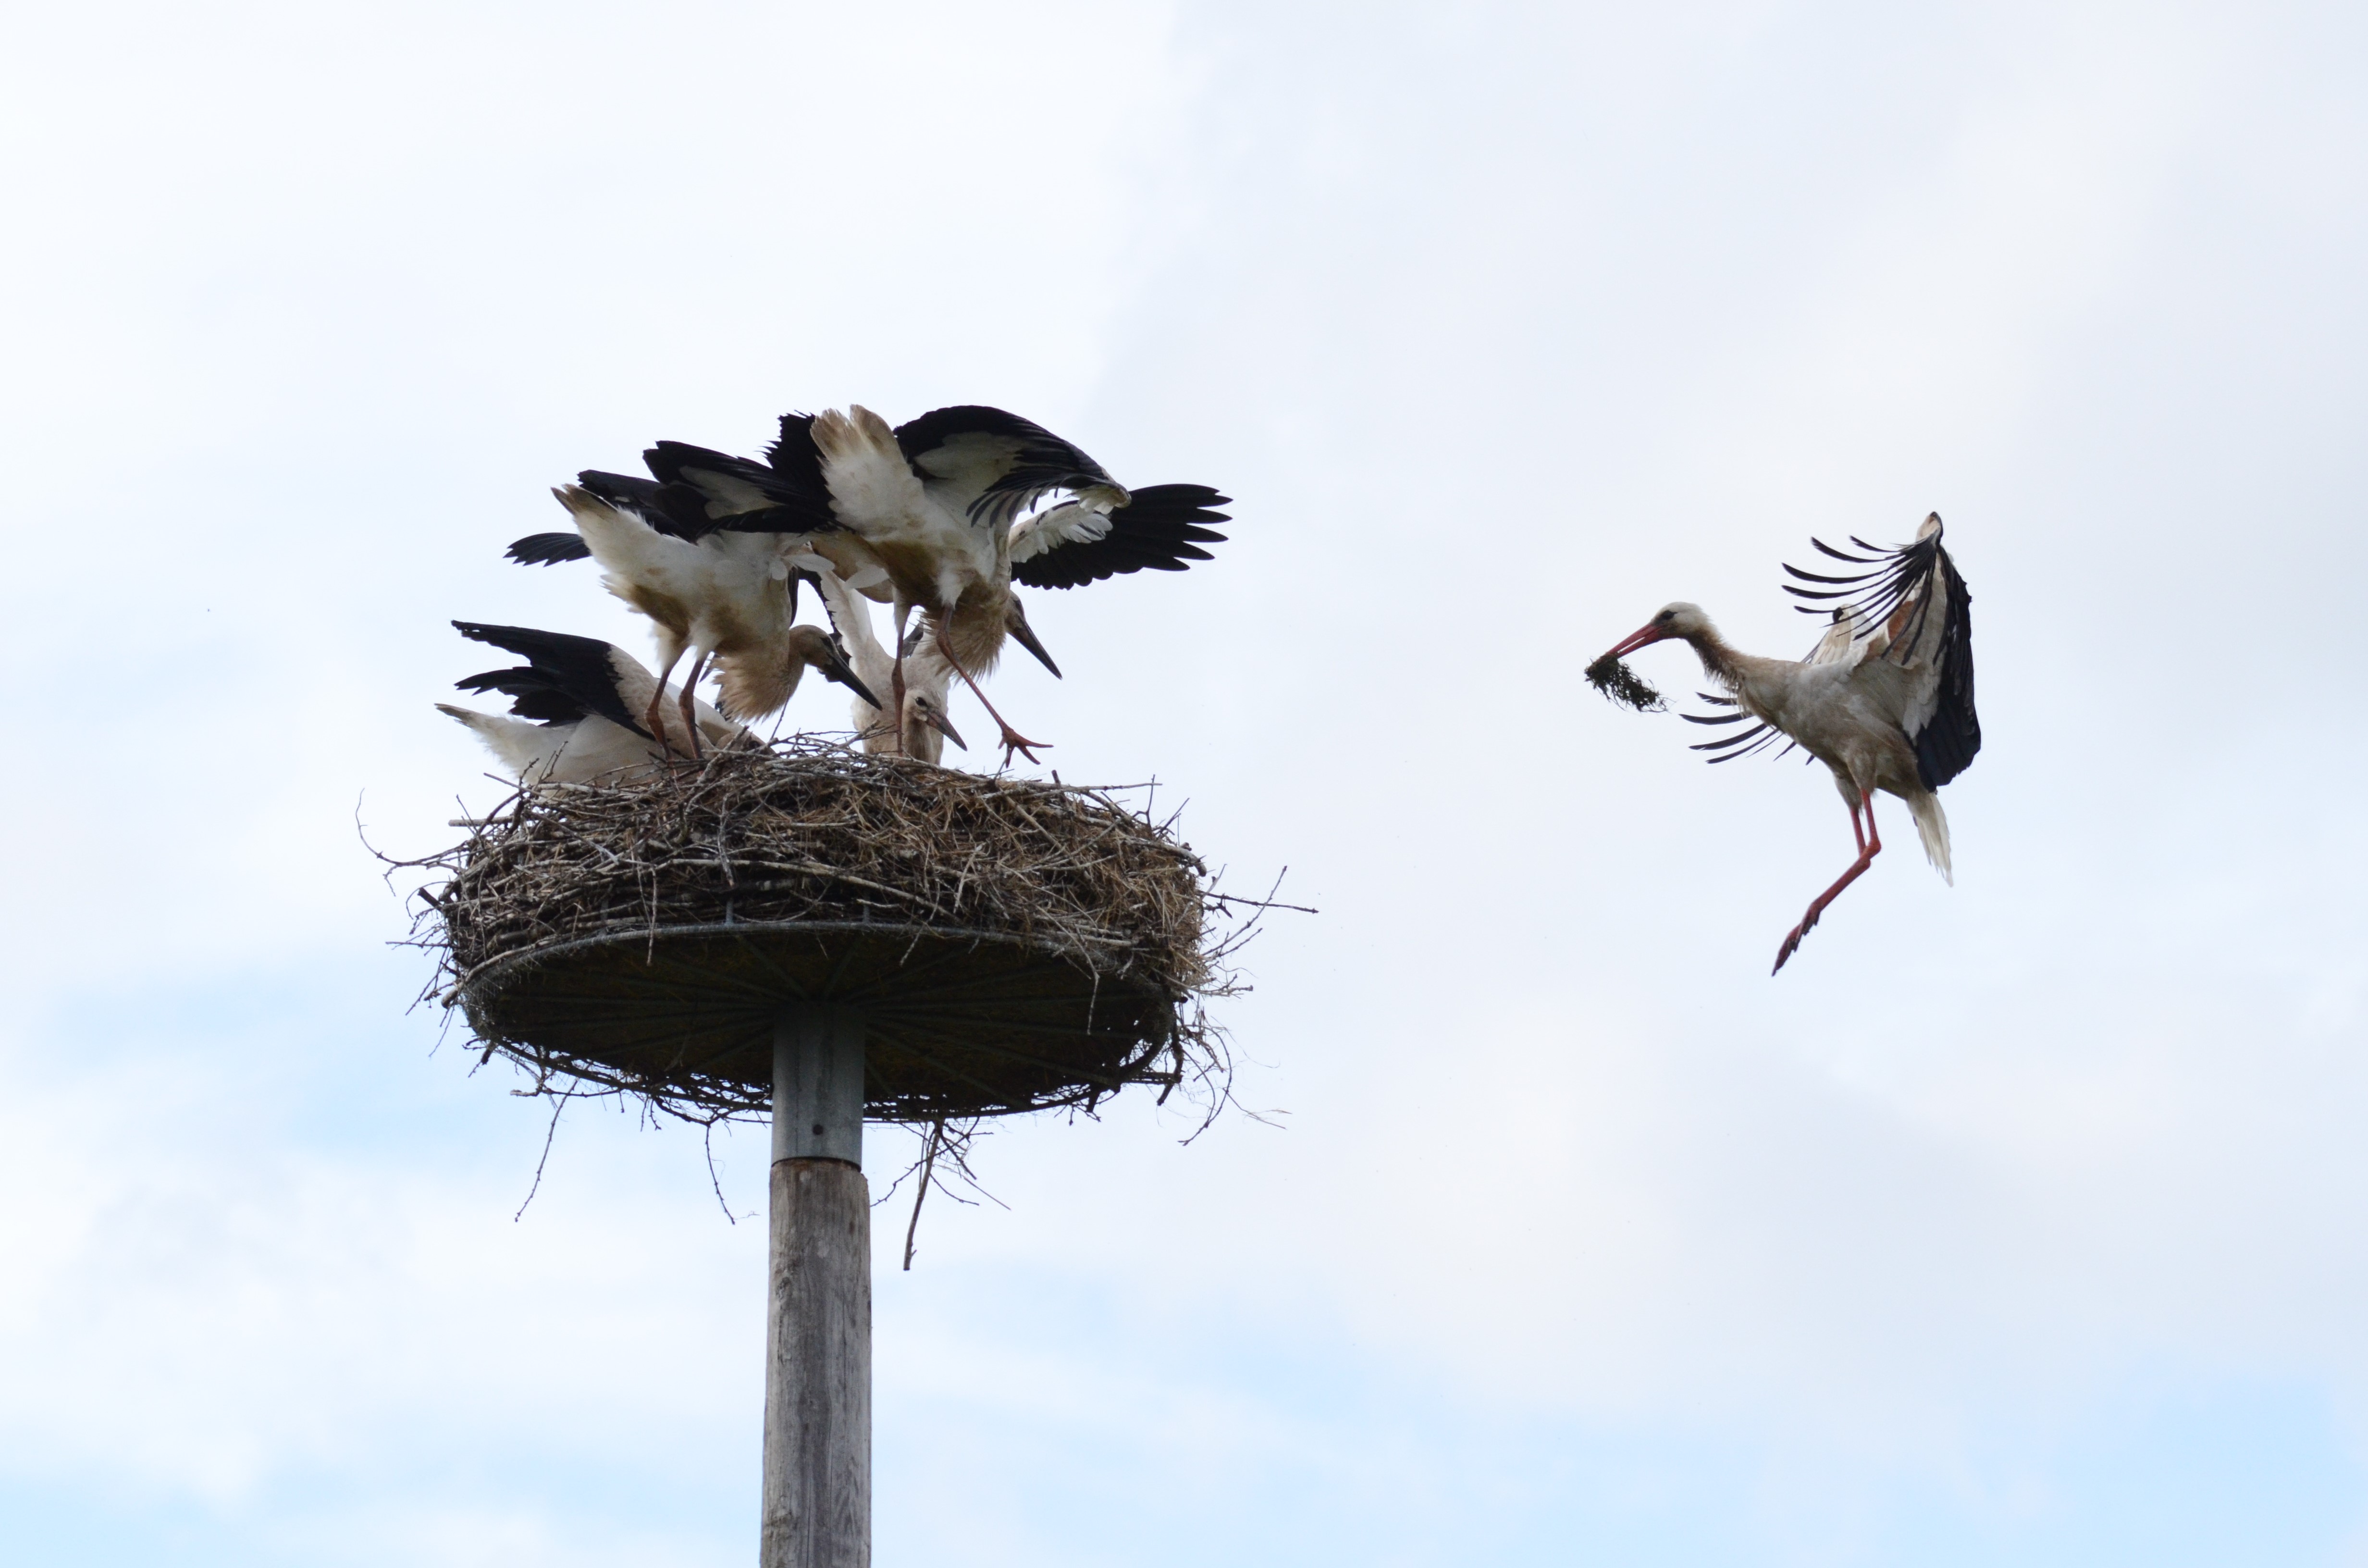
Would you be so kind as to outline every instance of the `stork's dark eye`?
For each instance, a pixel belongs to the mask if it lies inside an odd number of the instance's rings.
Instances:
[[[1656,624],[1668,624],[1673,622],[1675,619],[1674,612],[1666,609],[1657,614],[1655,619]]]

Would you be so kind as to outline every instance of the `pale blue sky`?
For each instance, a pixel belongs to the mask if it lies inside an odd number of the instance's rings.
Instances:
[[[900,1564],[2305,1565],[2368,1563],[2368,1085],[2360,634],[2368,400],[2368,21],[2337,6],[951,6],[861,13],[713,5],[306,6],[28,11],[0,62],[0,430],[12,486],[17,715],[0,1108],[0,1515],[15,1562],[702,1567],[754,1552],[762,1233],[718,1210],[696,1134],[574,1113],[523,1220],[543,1119],[407,1005],[425,975],[354,826],[398,852],[435,846],[487,763],[430,705],[480,665],[445,622],[488,619],[643,641],[586,574],[512,568],[504,543],[561,524],[546,487],[664,437],[753,449],[783,408],[993,402],[1042,419],[1133,482],[1207,481],[1238,497],[1233,541],[1193,573],[1031,600],[1067,679],[1008,664],[996,695],[1069,778],[1162,778],[1211,857],[1318,906],[1251,950],[1256,993],[1227,1006],[1252,1107],[1194,1145],[1149,1106],[1008,1128],[981,1150],[1000,1208],[932,1210],[915,1271],[879,1276],[878,1562]],[[1811,532],[1902,540],[1935,508],[1973,589],[1987,751],[1949,792],[1958,885],[1890,853],[1771,982],[1775,942],[1850,849],[1831,785],[1792,760],[1703,768],[1678,723],[1610,710],[1572,672],[1671,597],[1700,601],[1744,648],[1793,653],[1807,639],[1775,585]],[[758,1208],[763,1143],[718,1140],[725,1199]],[[836,696],[800,696],[798,722],[840,723]],[[1682,653],[1637,663],[1687,690]]]

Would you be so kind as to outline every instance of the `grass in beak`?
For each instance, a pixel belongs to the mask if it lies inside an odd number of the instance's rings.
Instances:
[[[1661,694],[1632,671],[1623,662],[1608,653],[1587,667],[1585,676],[1592,687],[1616,704],[1642,712],[1664,710],[1666,705]]]

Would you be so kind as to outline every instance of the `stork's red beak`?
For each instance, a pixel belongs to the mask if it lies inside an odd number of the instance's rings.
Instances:
[[[1645,646],[1670,638],[1674,633],[1656,623],[1648,623],[1610,649],[1602,659],[1609,660],[1621,658]]]

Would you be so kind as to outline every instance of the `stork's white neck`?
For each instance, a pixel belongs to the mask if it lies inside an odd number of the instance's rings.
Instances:
[[[1725,642],[1713,628],[1705,628],[1700,631],[1689,634],[1685,639],[1696,653],[1707,677],[1730,692],[1739,689],[1744,676],[1742,662],[1745,656]]]

